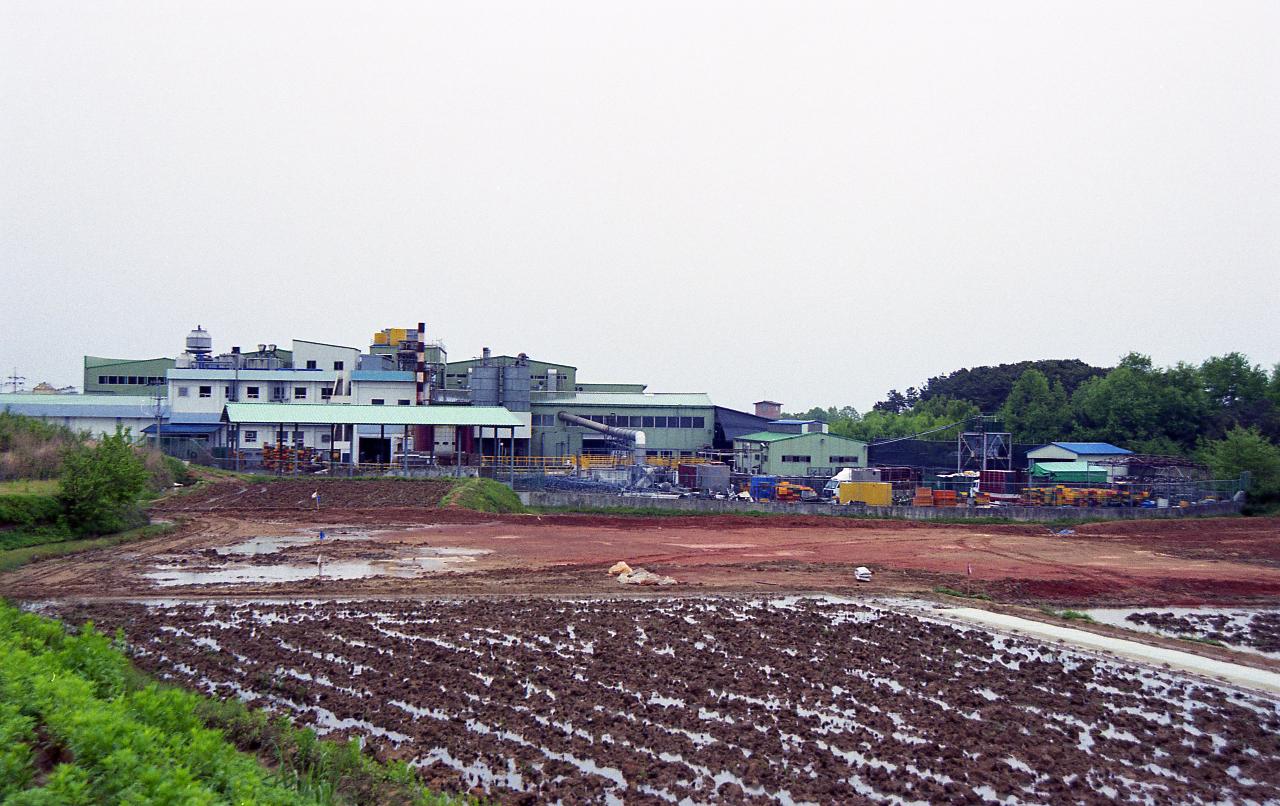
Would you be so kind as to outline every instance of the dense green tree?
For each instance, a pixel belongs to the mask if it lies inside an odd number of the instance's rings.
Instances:
[[[984,413],[995,413],[1006,400],[1018,378],[1028,369],[1036,369],[1043,373],[1051,385],[1061,382],[1069,397],[1086,379],[1106,375],[1107,369],[1092,366],[1076,359],[1049,359],[960,369],[945,375],[930,378],[917,393],[918,401],[923,402],[935,397],[941,397],[971,401]],[[901,411],[912,406],[905,394],[891,392],[886,400],[875,406],[877,410]]]
[[[999,413],[1005,429],[1011,432],[1015,442],[1028,443],[1043,443],[1062,438],[1068,434],[1072,421],[1072,414],[1066,390],[1060,381],[1051,384],[1045,374],[1034,368],[1028,368],[1015,383]]]
[[[1211,403],[1216,406],[1229,409],[1256,402],[1266,397],[1268,382],[1267,372],[1259,365],[1250,365],[1248,358],[1240,352],[1231,352],[1224,356],[1212,357],[1204,361],[1200,368],[1200,372],[1204,387]]]
[[[1167,370],[1156,369],[1148,356],[1132,353],[1123,358],[1117,367],[1105,376],[1087,381],[1078,388],[1071,401],[1076,426],[1075,435],[1080,439],[1108,441],[1143,452],[1150,451],[1153,446],[1174,447],[1189,451],[1195,444],[1209,408],[1197,367],[1182,363]]]
[[[869,442],[879,439],[906,437],[930,432],[922,438],[937,440],[954,439],[980,412],[971,402],[938,397],[918,404],[913,408],[899,413],[875,409],[858,420],[843,420],[830,425],[830,432]],[[959,423],[953,427],[940,430],[943,426]]]
[[[1200,452],[1201,459],[1211,468],[1216,479],[1233,479],[1248,471],[1251,475],[1253,484],[1249,492],[1252,499],[1275,500],[1280,497],[1280,448],[1268,440],[1258,430],[1237,427],[1233,429],[1222,439],[1205,443]]]
[[[101,534],[118,531],[142,520],[137,509],[137,502],[147,485],[149,476],[144,464],[132,446],[128,430],[117,427],[115,435],[105,436],[94,445],[80,444],[68,450],[62,462],[59,498],[70,526],[80,532]]]

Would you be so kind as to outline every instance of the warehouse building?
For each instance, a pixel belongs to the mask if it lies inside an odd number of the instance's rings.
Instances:
[[[756,475],[830,477],[845,467],[867,467],[867,443],[849,438],[829,433],[826,424],[818,421],[776,420],[769,423],[766,430],[734,438],[734,464],[736,473]]]
[[[583,454],[607,454],[624,448],[616,438],[561,419],[560,413],[579,417],[602,425],[644,431],[646,455],[658,457],[688,457],[711,447],[714,435],[714,407],[708,395],[701,393],[626,393],[589,391],[535,395],[532,400],[532,437],[529,451],[534,455],[556,457]]]
[[[163,386],[168,371],[175,366],[174,358],[159,358],[138,360],[105,358],[94,356],[84,356],[82,390],[85,395],[144,395],[148,393],[147,386]]]
[[[70,394],[56,395],[29,393],[0,394],[0,411],[35,418],[96,437],[106,434],[113,434],[118,426],[129,429],[134,436],[141,435],[147,426],[153,426],[156,420],[156,402],[154,398],[140,395],[98,394]],[[162,417],[166,410],[161,408]]]
[[[1110,480],[1128,473],[1126,458],[1133,456],[1133,452],[1108,443],[1100,442],[1052,442],[1027,452],[1027,466],[1033,476],[1061,481],[1073,481],[1090,482]]]

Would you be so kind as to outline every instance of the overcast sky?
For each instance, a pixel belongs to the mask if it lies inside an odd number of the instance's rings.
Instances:
[[[797,410],[816,404],[869,405],[885,393],[964,366],[1055,357],[1108,365],[1131,349],[1166,364],[1240,349],[1268,367],[1280,358],[1280,3],[1250,2],[631,3],[71,2],[0,0],[0,367],[38,381],[80,385],[82,356],[145,357],[176,354],[188,329],[204,324],[219,350],[301,338],[367,347],[372,331],[424,321],[454,359],[477,356],[482,347],[577,365],[581,381],[648,382],[652,391],[708,391],[717,403],[743,408],[766,396]]]

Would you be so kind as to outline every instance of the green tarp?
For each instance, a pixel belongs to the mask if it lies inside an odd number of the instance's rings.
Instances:
[[[1082,461],[1066,462],[1045,462],[1033,464],[1032,477],[1063,483],[1106,483],[1108,479],[1108,469]]]

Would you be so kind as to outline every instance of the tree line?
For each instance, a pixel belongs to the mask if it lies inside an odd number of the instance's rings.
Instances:
[[[1149,356],[1131,352],[1111,368],[1094,367],[1076,360],[1035,361],[964,369],[928,380],[920,389],[893,390],[864,415],[851,406],[821,408],[786,416],[827,421],[831,432],[869,442],[921,434],[924,439],[952,439],[981,414],[996,415],[988,430],[1009,430],[1015,442],[1041,444],[1059,440],[1104,441],[1141,453],[1195,457],[1209,464],[1216,474],[1251,470],[1262,489],[1273,485],[1280,495],[1280,363],[1269,371],[1236,351],[1195,364],[1181,362],[1169,367],[1156,367]]]

